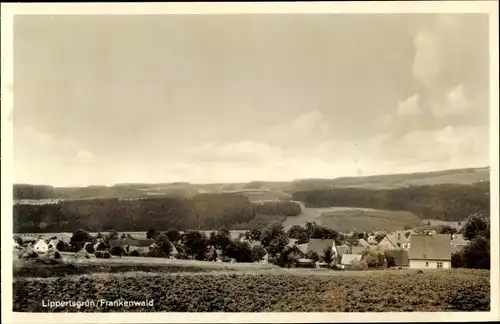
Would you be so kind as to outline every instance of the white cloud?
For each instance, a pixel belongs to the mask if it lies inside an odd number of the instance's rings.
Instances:
[[[404,116],[417,116],[422,114],[422,112],[420,106],[420,98],[419,94],[416,94],[398,103],[398,107],[397,111],[399,115]]]

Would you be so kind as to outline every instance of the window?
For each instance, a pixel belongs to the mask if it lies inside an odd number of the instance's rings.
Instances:
[[[428,261],[427,263],[426,261],[425,266],[428,267],[429,265]]]
[[[441,262],[437,262],[437,268],[443,268],[443,263]]]

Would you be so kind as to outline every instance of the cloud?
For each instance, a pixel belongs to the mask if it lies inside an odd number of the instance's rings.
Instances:
[[[403,116],[418,116],[422,114],[422,112],[420,108],[420,98],[418,94],[416,94],[398,103],[398,110],[397,108],[398,115]]]

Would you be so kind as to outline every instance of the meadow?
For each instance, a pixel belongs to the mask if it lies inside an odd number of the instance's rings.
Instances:
[[[409,212],[403,211],[395,211],[364,209],[346,209],[321,213],[320,217],[322,225],[340,232],[347,232],[351,231],[364,232],[368,232],[382,229],[390,232],[404,229],[405,227],[412,228],[422,226],[424,223],[415,215]]]

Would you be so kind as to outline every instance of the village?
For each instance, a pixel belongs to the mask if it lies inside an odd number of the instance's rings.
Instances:
[[[56,236],[48,237],[41,235],[37,237],[18,235],[14,237],[14,251],[22,259],[43,257],[56,259],[73,258],[89,259],[156,258],[194,260],[212,262],[276,264],[288,268],[326,268],[338,270],[399,269],[445,269],[452,268],[452,254],[458,252],[469,243],[462,234],[446,226],[439,229],[409,229],[392,232],[378,231],[370,233],[341,233],[340,238],[292,238],[291,231],[283,232],[287,237],[282,241],[283,246],[277,248],[272,244],[263,244],[262,231],[256,230],[248,231],[233,238],[228,230],[213,231],[209,235],[195,231],[187,232],[172,230],[162,234],[152,230],[145,234],[146,238],[134,238],[131,234],[112,232],[105,235],[99,233],[93,236],[83,231],[75,232],[69,242]],[[267,227],[281,228],[279,224],[273,224]]]

